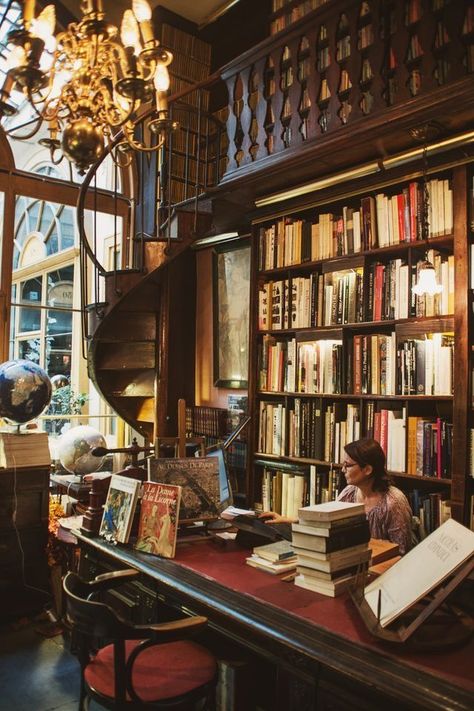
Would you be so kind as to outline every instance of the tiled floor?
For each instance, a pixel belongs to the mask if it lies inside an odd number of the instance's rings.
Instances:
[[[23,620],[0,626],[0,711],[77,711],[79,694],[79,667],[76,658],[69,652],[61,634],[47,638],[37,631],[46,625],[45,620]],[[91,703],[89,711],[97,711],[100,707]]]

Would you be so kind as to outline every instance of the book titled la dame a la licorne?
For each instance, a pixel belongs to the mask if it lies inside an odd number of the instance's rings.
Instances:
[[[174,557],[175,553],[179,512],[181,496],[181,487],[177,485],[166,484],[154,482],[145,482],[143,486],[138,535],[135,545],[136,550],[150,553],[168,558]]]

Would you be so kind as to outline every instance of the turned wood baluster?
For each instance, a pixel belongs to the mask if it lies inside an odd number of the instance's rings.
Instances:
[[[405,24],[405,10],[404,3],[395,3],[394,10],[396,28],[395,32],[392,36],[392,46],[396,61],[396,66],[395,73],[397,85],[397,89],[393,104],[399,104],[411,98],[411,93],[409,87],[409,73],[406,62],[408,52],[410,36],[407,28]]]
[[[446,79],[446,83],[452,82],[466,74],[466,68],[463,63],[463,59],[465,52],[465,46],[462,40],[462,32],[465,15],[467,11],[467,3],[459,2],[452,2],[444,10],[442,14],[444,23],[449,37],[449,41],[444,55],[449,63],[449,70]]]
[[[381,33],[382,23],[386,22],[386,31],[388,36],[388,20],[382,12],[385,12],[378,2],[371,2],[371,19],[373,35],[373,43],[368,49],[366,55],[370,63],[372,71],[372,78],[370,82],[368,90],[372,96],[373,102],[371,109],[369,113],[372,114],[377,111],[382,110],[386,107],[387,102],[384,95],[385,84],[384,83],[383,72],[384,60],[388,64],[389,59],[387,49],[390,44],[390,37],[382,38]]]
[[[265,129],[265,119],[267,108],[267,102],[265,98],[265,78],[266,56],[255,62],[255,71],[258,77],[257,88],[258,95],[254,113],[258,130],[256,140],[257,148],[255,154],[255,160],[259,160],[266,156],[268,152],[265,144],[267,139],[267,135]]]
[[[328,18],[326,24],[327,30],[329,55],[330,61],[329,66],[326,72],[326,76],[330,93],[330,98],[327,106],[328,118],[328,122],[327,133],[342,126],[340,120],[338,113],[341,106],[338,96],[338,89],[340,81],[340,77],[341,73],[339,65],[336,61],[336,36],[339,19],[336,15]]]
[[[240,115],[240,122],[242,133],[242,141],[240,147],[242,155],[239,165],[242,166],[252,162],[252,157],[250,151],[252,143],[250,136],[250,129],[252,118],[252,111],[249,102],[249,81],[251,74],[252,67],[248,66],[240,72],[240,77],[242,84],[242,91],[240,104],[242,108]]]
[[[228,144],[227,163],[226,172],[231,172],[239,167],[236,159],[237,147],[236,142],[237,118],[235,112],[235,90],[238,75],[233,75],[226,79],[229,101],[228,105],[229,111],[226,127],[229,145]]]
[[[354,5],[346,11],[349,24],[350,50],[350,55],[346,62],[345,67],[348,73],[352,86],[346,100],[351,105],[351,110],[347,120],[348,124],[363,116],[360,105],[361,95],[360,83],[362,72],[362,60],[361,53],[357,50],[358,32],[357,22],[358,18],[358,6]]]
[[[282,138],[283,126],[281,120],[281,115],[283,107],[284,93],[281,88],[281,77],[282,73],[281,66],[284,46],[280,46],[271,52],[274,65],[274,72],[275,92],[272,100],[273,112],[275,121],[273,131],[273,149],[272,153],[278,153],[284,150],[284,144]]]
[[[435,18],[431,8],[431,0],[420,0],[422,15],[416,26],[416,30],[423,54],[421,61],[421,87],[420,94],[435,89],[438,85],[434,75],[436,64],[433,48],[436,28]]]
[[[313,25],[310,31],[305,32],[309,42],[309,63],[310,69],[306,85],[309,98],[311,104],[307,120],[307,140],[313,139],[321,133],[317,120],[319,116],[319,109],[317,103],[317,92],[320,80],[319,72],[317,70],[317,54],[316,49],[318,32],[319,28]]]
[[[290,143],[291,147],[298,146],[304,141],[300,131],[301,117],[298,110],[301,98],[302,86],[298,76],[298,60],[301,37],[298,36],[293,38],[289,45],[291,56],[292,77],[293,79],[292,83],[288,90],[289,99],[291,110],[291,117],[289,125],[290,137]]]

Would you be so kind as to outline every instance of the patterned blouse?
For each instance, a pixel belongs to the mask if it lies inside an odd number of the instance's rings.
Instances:
[[[399,545],[400,554],[405,554],[412,546],[411,530],[412,524],[412,513],[408,501],[403,492],[394,486],[390,486],[387,492],[383,493],[381,499],[367,514],[371,537],[373,538],[389,540]],[[338,496],[338,501],[357,502],[358,487],[349,484]]]

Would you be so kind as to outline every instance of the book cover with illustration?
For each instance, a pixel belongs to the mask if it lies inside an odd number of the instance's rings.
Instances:
[[[175,554],[178,522],[181,494],[181,486],[150,482],[145,482],[143,486],[138,535],[135,546],[137,550],[169,558],[173,558]]]
[[[137,479],[114,474],[111,478],[100,529],[98,534],[108,540],[125,544],[128,540],[138,498],[141,482]]]
[[[219,463],[216,457],[160,458],[148,460],[148,481],[182,486],[182,492],[179,516],[179,522],[182,523],[203,520],[211,520],[217,518],[222,508],[220,498],[219,475],[218,467]]]

